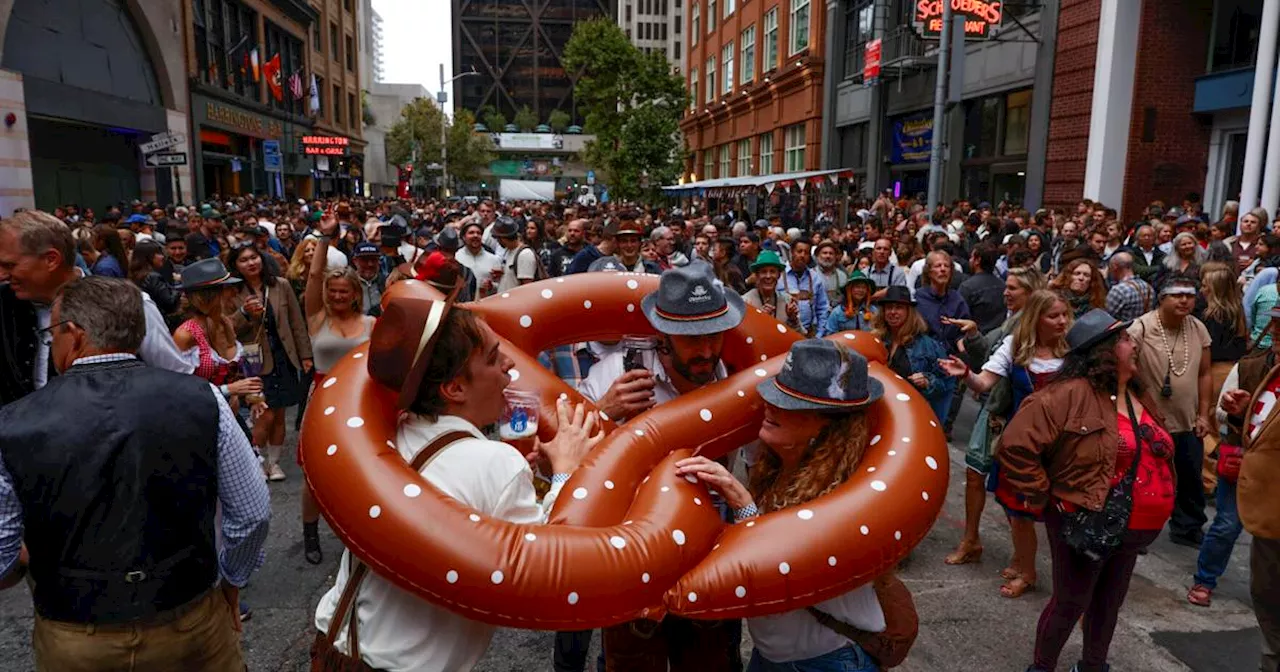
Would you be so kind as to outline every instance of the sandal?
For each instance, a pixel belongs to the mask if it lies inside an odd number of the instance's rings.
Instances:
[[[962,541],[955,551],[944,558],[944,563],[948,565],[960,565],[980,563],[983,552],[983,547],[979,545],[975,546],[970,546]]]
[[[1009,581],[1000,587],[1000,592],[1003,597],[1010,599],[1016,599],[1028,592],[1036,590],[1034,581],[1027,581],[1023,576],[1019,575]]]
[[[1213,589],[1201,584],[1195,584],[1189,591],[1187,595],[1187,601],[1194,605],[1204,607],[1210,607]]]
[[[1019,576],[1018,572],[1011,566],[1010,567],[1006,567],[999,572],[999,576],[1006,581],[1011,581]]]
[[[323,555],[319,540],[318,533],[304,528],[304,557],[309,564],[318,565],[323,562]]]

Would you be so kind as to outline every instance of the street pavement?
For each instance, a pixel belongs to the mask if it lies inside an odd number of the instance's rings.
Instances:
[[[1006,564],[1011,547],[1000,508],[989,502],[984,514],[985,557],[980,565],[946,567],[942,558],[953,549],[961,535],[963,520],[963,445],[974,417],[974,403],[968,399],[959,418],[951,451],[951,486],[944,512],[931,534],[914,552],[902,577],[913,593],[921,621],[920,634],[908,660],[898,670],[906,671],[1023,672],[1031,659],[1036,621],[1047,599],[1050,568],[1042,534],[1038,568],[1042,588],[1015,601],[1000,597],[998,571]],[[1184,600],[1195,565],[1196,550],[1170,544],[1163,535],[1140,560],[1112,642],[1110,661],[1115,672],[1252,672],[1257,669],[1259,639],[1247,592],[1249,536],[1244,534],[1209,609],[1193,607]],[[309,649],[314,636],[312,610],[332,583],[342,545],[322,523],[325,563],[314,567],[303,560],[299,507],[300,469],[288,458],[286,482],[271,484],[273,519],[266,564],[242,594],[253,609],[252,619],[245,624],[243,645],[249,670],[307,671]],[[486,656],[475,669],[481,672],[551,672],[551,633],[499,629]],[[32,606],[29,591],[23,586],[0,594],[0,670],[16,672],[34,669],[31,653]],[[1059,669],[1068,670],[1081,653],[1078,629],[1063,653]],[[751,645],[744,641],[744,661]],[[289,447],[297,436],[290,432]]]

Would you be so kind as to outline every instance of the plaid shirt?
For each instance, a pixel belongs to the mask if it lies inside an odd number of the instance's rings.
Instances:
[[[242,586],[246,584],[252,571],[261,566],[265,558],[263,546],[266,541],[271,510],[267,488],[252,448],[220,392],[211,385],[210,389],[217,403],[219,415],[217,442],[217,474],[218,496],[221,507],[222,541],[219,556],[220,573],[231,585]],[[22,506],[14,487],[14,479],[0,460],[0,577],[7,575],[17,564],[23,536]],[[133,354],[119,353],[79,358],[73,363],[77,365],[135,359]]]
[[[568,345],[562,345],[540,353],[537,359],[539,363],[569,385],[576,389],[581,381],[585,379],[596,359],[585,342]]]
[[[1107,312],[1120,321],[1128,321],[1136,319],[1156,306],[1156,296],[1154,291],[1148,283],[1138,277],[1133,276],[1116,284],[1109,290],[1106,301]]]

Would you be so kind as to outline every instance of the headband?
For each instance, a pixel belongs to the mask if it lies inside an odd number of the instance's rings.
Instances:
[[[1159,294],[1160,298],[1170,295],[1196,295],[1198,292],[1195,286],[1184,284],[1171,284],[1162,288]]]

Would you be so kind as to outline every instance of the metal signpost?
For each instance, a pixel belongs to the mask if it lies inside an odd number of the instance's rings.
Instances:
[[[152,136],[149,141],[140,145],[139,149],[144,156],[147,165],[157,168],[157,183],[166,182],[172,175],[175,198],[175,203],[183,200],[180,180],[177,172],[169,167],[187,165],[187,154],[183,152],[163,152],[169,149],[185,145],[187,141],[185,134],[178,132],[168,131]]]

